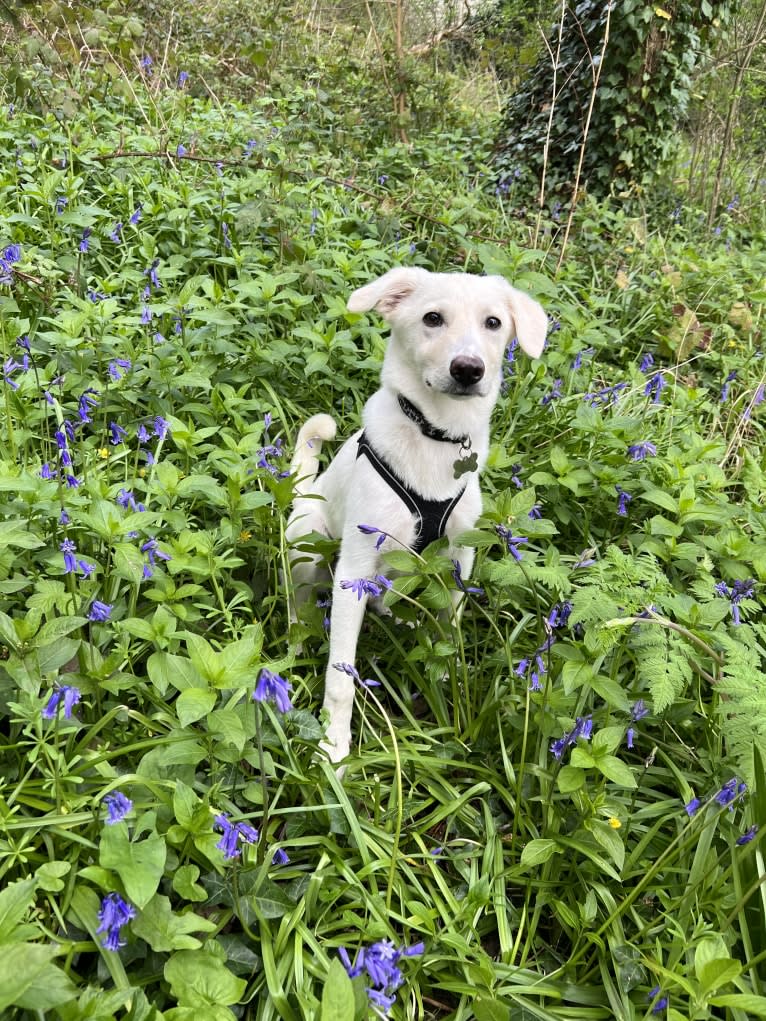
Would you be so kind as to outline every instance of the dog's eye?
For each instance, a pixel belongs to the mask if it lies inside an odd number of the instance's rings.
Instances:
[[[443,325],[444,321],[440,313],[433,311],[429,311],[423,317],[423,323],[430,327],[437,327]]]
[[[502,324],[499,318],[493,316],[489,316],[485,321],[485,327],[491,330],[498,330]]]

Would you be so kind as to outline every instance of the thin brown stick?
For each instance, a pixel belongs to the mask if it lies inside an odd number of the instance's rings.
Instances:
[[[566,10],[566,0],[562,0],[557,46],[555,58],[543,32],[543,40],[552,60],[553,68],[553,78],[550,109],[543,152],[543,164],[538,202],[538,211],[532,248],[536,248],[542,220],[549,148],[556,101],[558,97],[557,88],[557,81],[558,69]]]

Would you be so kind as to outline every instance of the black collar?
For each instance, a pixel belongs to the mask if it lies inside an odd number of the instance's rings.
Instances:
[[[397,394],[400,408],[407,417],[419,426],[421,433],[428,438],[438,441],[459,444],[468,450],[471,446],[470,437],[466,435],[455,437],[450,435],[445,431],[429,423],[421,411],[402,394]]]

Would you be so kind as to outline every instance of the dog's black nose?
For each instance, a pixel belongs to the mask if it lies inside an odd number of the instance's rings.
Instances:
[[[455,381],[464,386],[468,386],[476,383],[480,381],[484,375],[485,369],[484,363],[478,358],[469,356],[459,356],[454,358],[450,365],[450,374]]]

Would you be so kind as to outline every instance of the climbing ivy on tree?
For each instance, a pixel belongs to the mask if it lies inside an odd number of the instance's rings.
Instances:
[[[691,91],[693,71],[717,34],[725,30],[734,5],[730,0],[670,0],[661,4],[627,0],[608,4],[600,0],[585,0],[573,6],[567,5],[563,19],[552,25],[547,44],[525,82],[511,97],[504,110],[496,151],[497,176],[501,186],[522,165],[540,174],[546,161],[547,191],[565,193],[573,188],[595,82],[596,86],[579,186],[598,197],[611,193],[626,195],[647,184],[672,154],[678,125],[685,115]],[[554,91],[554,71],[552,55],[558,54]]]

